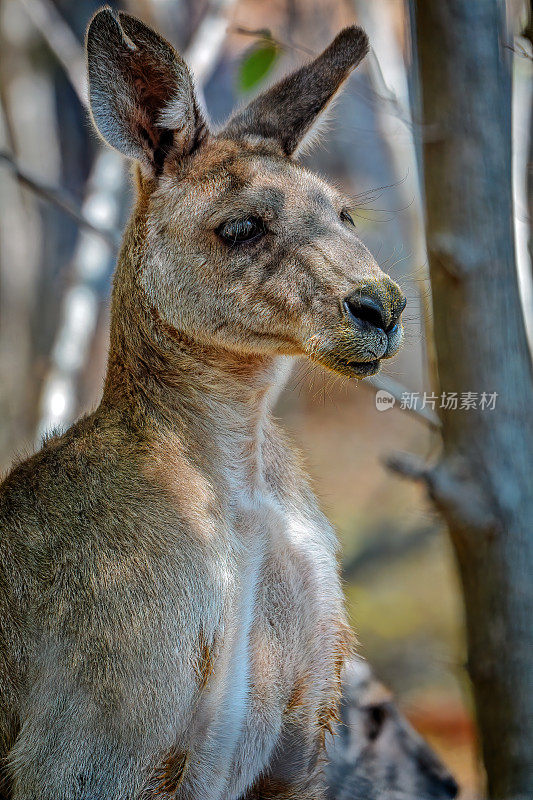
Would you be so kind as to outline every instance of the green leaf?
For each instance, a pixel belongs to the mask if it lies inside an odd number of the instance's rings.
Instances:
[[[239,74],[239,86],[242,91],[248,91],[252,89],[265,78],[273,66],[279,54],[279,50],[277,46],[274,42],[262,41],[255,45],[243,60],[240,65]]]

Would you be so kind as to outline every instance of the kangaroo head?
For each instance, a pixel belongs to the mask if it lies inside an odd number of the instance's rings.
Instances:
[[[344,670],[340,719],[336,731],[338,735],[327,741],[328,759],[326,770],[329,786],[335,789],[328,796],[361,800],[405,800],[410,797],[419,800],[451,800],[457,796],[459,790],[456,781],[435,753],[400,712],[390,691],[374,677],[366,662],[351,658]]]
[[[345,28],[316,59],[282,80],[235,114],[223,128],[212,132],[202,114],[187,65],[169,43],[133,16],[103,8],[91,21],[87,38],[90,101],[94,124],[109,144],[139,164],[140,192],[135,219],[136,244],[128,249],[135,254],[135,285],[167,329],[205,345],[215,345],[240,354],[303,354],[341,374],[363,377],[377,372],[380,360],[396,354],[403,336],[400,316],[406,301],[396,284],[382,272],[355,232],[346,196],[294,161],[299,146],[347,77],[368,51],[367,35],[358,27]]]

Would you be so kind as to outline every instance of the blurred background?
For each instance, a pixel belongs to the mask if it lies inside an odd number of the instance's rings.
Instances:
[[[354,196],[354,217],[360,237],[408,296],[405,349],[373,383],[346,382],[302,363],[296,366],[276,411],[304,452],[317,494],[342,540],[342,568],[350,617],[359,639],[361,653],[397,695],[402,710],[431,742],[461,782],[464,800],[479,796],[482,779],[477,753],[465,659],[462,606],[454,561],[445,530],[419,485],[400,480],[383,466],[386,456],[401,449],[430,457],[439,443],[431,408],[413,414],[401,408],[401,393],[430,391],[431,352],[428,273],[419,178],[420,128],[414,101],[418,91],[411,53],[411,9],[404,0],[147,0],[111,3],[143,18],[183,51],[203,89],[203,101],[215,124],[267,83],[322,49],[342,26],[357,21],[368,30],[373,52],[350,79],[319,142],[302,160]],[[83,38],[88,20],[101,3],[96,0],[0,0],[0,469],[7,470],[14,457],[29,454],[49,428],[63,427],[98,403],[106,360],[110,283],[121,230],[132,201],[128,169],[119,156],[103,149],[90,124],[85,105]],[[513,131],[517,259],[525,308],[531,308],[526,166],[529,141],[533,64],[527,38],[517,39],[513,56]],[[523,1],[507,5],[509,28],[518,34],[527,15]],[[378,411],[374,393],[382,386],[397,396],[395,407]]]

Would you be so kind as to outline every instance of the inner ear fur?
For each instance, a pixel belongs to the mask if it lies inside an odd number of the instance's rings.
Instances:
[[[330,44],[316,59],[292,73],[264,92],[231,118],[223,133],[230,138],[240,138],[247,135],[251,135],[276,141],[286,155],[293,155],[319,116],[325,109],[348,76],[364,57],[369,49],[368,38],[363,29],[354,25],[341,31]]]
[[[108,8],[104,8],[94,16],[89,26],[86,45],[88,69],[90,106],[96,128],[108,143],[128,157],[138,159],[147,172],[158,175],[170,153],[178,157],[190,154],[199,144],[207,132],[195,95],[192,79],[184,61],[168,42],[139,20],[123,12],[116,15]]]

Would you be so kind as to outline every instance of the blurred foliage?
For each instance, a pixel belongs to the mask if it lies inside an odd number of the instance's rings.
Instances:
[[[250,91],[263,81],[272,69],[278,58],[280,53],[280,48],[269,35],[265,34],[264,38],[252,46],[242,61],[239,68],[238,75],[238,85],[240,90],[244,92]]]

